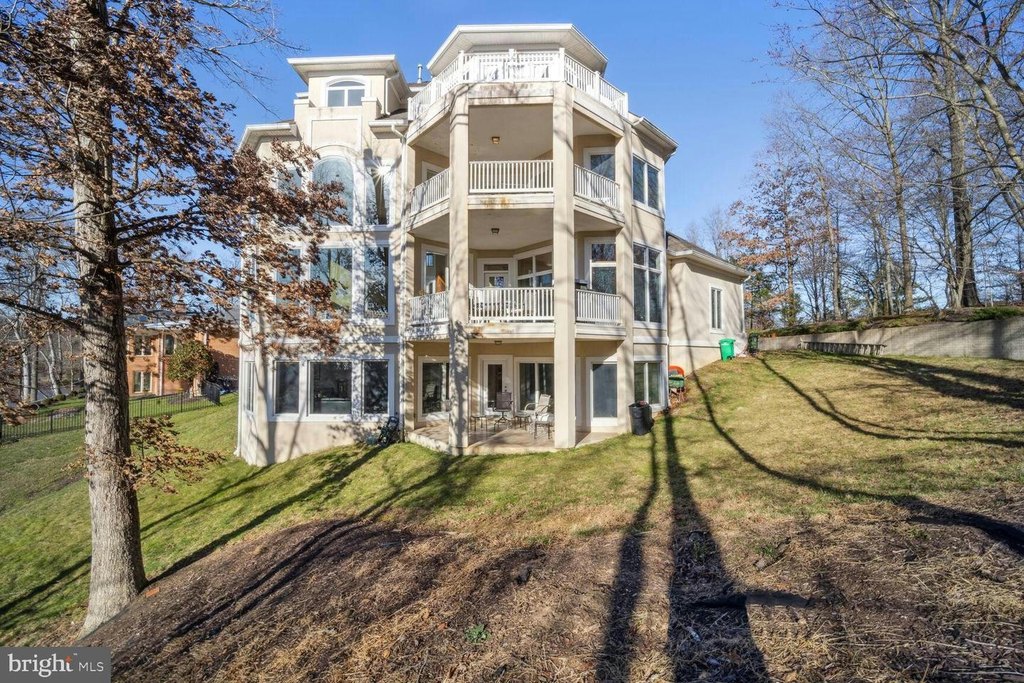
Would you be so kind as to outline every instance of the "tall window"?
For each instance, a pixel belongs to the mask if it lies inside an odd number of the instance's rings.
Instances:
[[[328,285],[331,289],[330,301],[332,309],[336,314],[346,317],[350,314],[352,302],[352,248],[322,248],[319,253],[319,260],[311,267],[311,277]]]
[[[163,354],[168,356],[174,354],[176,341],[172,335],[165,335],[163,338]]]
[[[364,263],[365,300],[364,307],[365,316],[369,318],[387,318],[389,314],[389,286],[390,278],[388,245],[381,246],[371,246],[366,249]]]
[[[642,362],[634,362],[634,393],[636,401],[646,401],[651,404],[660,404],[662,395],[662,363],[658,361]]]
[[[585,152],[587,167],[592,171],[611,180],[615,180],[615,165],[614,150],[610,148],[606,150],[588,150]]]
[[[241,377],[242,387],[242,406],[244,410],[250,412],[254,410],[255,385],[255,363],[251,361],[245,361],[243,364]]]
[[[595,243],[590,246],[590,285],[592,290],[612,294],[616,293],[616,254],[614,241],[606,243]]]
[[[309,374],[310,414],[347,415],[352,414],[352,363],[329,361],[327,362],[309,362]]]
[[[133,355],[140,356],[144,356],[151,355],[152,351],[152,339],[147,335],[134,335],[133,340]]]
[[[710,293],[710,313],[711,329],[719,332],[722,328],[722,290],[718,288],[711,288]]]
[[[445,362],[422,362],[421,395],[421,408],[422,414],[432,414],[446,412],[448,404],[449,363]]]
[[[553,287],[552,262],[552,252],[545,252],[540,254],[517,259],[517,287]]]
[[[132,388],[133,393],[149,393],[151,389],[152,373],[148,371],[133,371]]]
[[[644,204],[658,211],[661,209],[660,200],[660,173],[658,169],[639,157],[633,156],[633,167],[632,188],[634,201]]]
[[[365,165],[364,182],[366,222],[370,225],[383,225],[390,224],[390,195],[393,172],[377,159],[371,159]]]
[[[389,395],[390,384],[387,361],[363,361],[363,407],[362,411],[364,415],[386,415],[390,412]]]
[[[424,289],[427,293],[432,293],[445,291],[448,272],[448,258],[447,254],[438,252],[426,251],[424,255],[423,283]]]
[[[337,194],[343,202],[344,206],[336,214],[322,217],[325,220],[344,223],[350,223],[350,218],[353,214],[353,170],[352,165],[348,159],[338,156],[330,156],[324,158],[317,163],[313,170],[313,181],[323,185],[332,184]]]
[[[661,252],[643,245],[634,245],[634,320],[658,323],[663,321]]]
[[[357,81],[338,81],[327,86],[327,106],[334,107],[344,107],[361,106],[361,102],[365,94],[365,88],[364,84]]]
[[[530,403],[537,403],[541,394],[554,397],[555,385],[554,363],[519,362],[519,384],[518,409]]]
[[[299,400],[299,363],[292,361],[277,361],[275,365],[275,383],[274,387],[275,403],[275,414],[282,414],[297,413]]]
[[[275,273],[275,279],[278,284],[287,285],[300,279],[302,272],[301,264],[297,263],[293,264],[289,263],[285,269]],[[289,249],[288,252],[289,259],[299,259],[302,253],[300,249]],[[280,296],[280,289],[278,294],[275,298],[279,304],[293,303],[288,300],[286,296]]]

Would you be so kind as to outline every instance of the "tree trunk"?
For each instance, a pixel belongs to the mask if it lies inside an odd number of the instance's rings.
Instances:
[[[141,549],[138,502],[126,469],[130,456],[125,312],[112,199],[112,113],[101,93],[104,53],[108,34],[106,0],[76,0],[76,28],[71,45],[87,86],[75,98],[76,162],[73,190],[75,209],[75,239],[82,255],[79,259],[81,289],[84,380],[86,388],[85,443],[88,466],[92,538],[89,605],[82,633],[87,634],[117,614],[137,595],[145,583]]]

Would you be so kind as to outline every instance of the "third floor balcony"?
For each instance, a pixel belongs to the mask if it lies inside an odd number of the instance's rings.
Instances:
[[[446,95],[461,84],[490,83],[566,82],[580,92],[624,116],[628,113],[628,95],[605,80],[600,71],[589,68],[563,50],[525,51],[512,49],[500,52],[461,53],[409,101],[410,134],[443,105]]]

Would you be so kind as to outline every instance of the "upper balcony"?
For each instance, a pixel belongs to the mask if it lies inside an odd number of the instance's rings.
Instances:
[[[409,101],[410,135],[414,134],[431,116],[444,106],[446,95],[461,84],[492,83],[564,82],[623,116],[628,113],[628,96],[603,78],[601,72],[587,67],[564,50],[522,51],[512,49],[500,52],[461,53],[425,87]]]
[[[469,166],[469,189],[471,200],[492,195],[551,195],[554,189],[552,160],[523,160],[519,161],[470,161]],[[614,212],[621,212],[620,186],[617,182],[603,175],[579,165],[574,165],[574,196]],[[450,169],[445,169],[413,188],[410,199],[409,214],[413,217],[446,201],[450,195]]]

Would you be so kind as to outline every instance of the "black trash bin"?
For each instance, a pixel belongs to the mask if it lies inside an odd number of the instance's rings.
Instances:
[[[644,435],[649,433],[653,425],[653,416],[651,407],[649,403],[645,401],[640,401],[629,406],[631,427],[631,430],[634,435]]]

